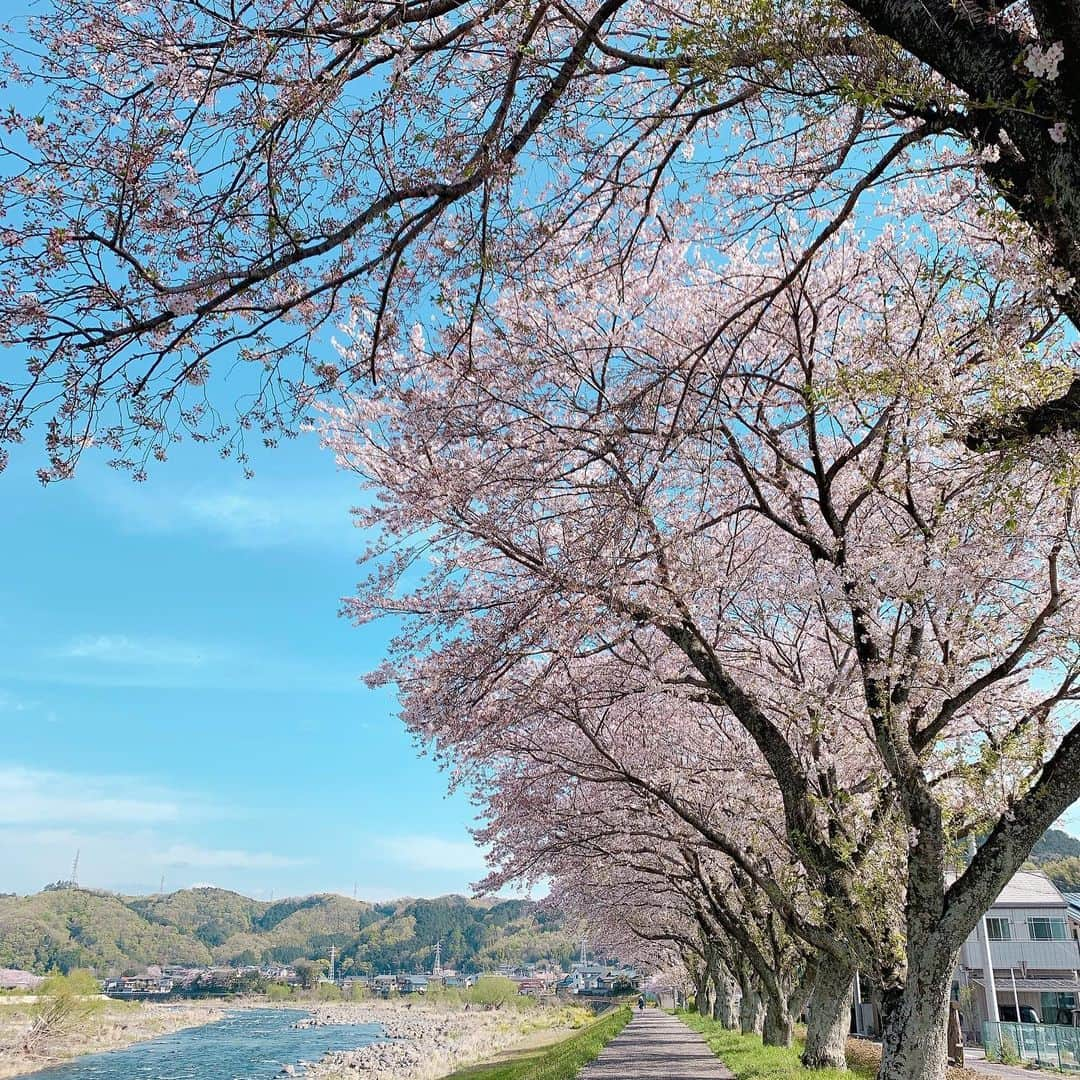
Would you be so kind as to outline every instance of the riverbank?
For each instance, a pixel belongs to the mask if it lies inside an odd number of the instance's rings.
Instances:
[[[384,1036],[370,1045],[325,1052],[319,1061],[286,1062],[282,1075],[304,1076],[312,1080],[339,1080],[344,1077],[365,1080],[437,1080],[465,1067],[569,1036],[588,1019],[586,1011],[572,1008],[492,1009],[415,1001],[375,1001],[355,1003],[271,1002],[254,998],[238,1000],[168,1004],[104,1001],[99,1008],[70,1031],[55,1037],[40,1053],[25,1054],[21,1045],[33,1022],[33,1003],[10,1005],[0,1011],[0,1080],[30,1074],[90,1054],[118,1050],[164,1035],[212,1023],[237,1010],[299,1010],[307,1014],[295,1023],[296,1028],[329,1028],[347,1025],[379,1024]]]
[[[585,1020],[582,1010],[564,1008],[520,1010],[512,1008],[493,1010],[417,1002],[384,1001],[368,1003],[321,1005],[310,1009],[315,1024],[381,1023],[386,1037],[361,1049],[330,1052],[301,1074],[314,1080],[340,1080],[346,1076],[366,1080],[437,1080],[469,1065],[492,1060],[541,1041],[553,1040],[572,1034]]]
[[[187,1002],[179,1004],[133,1003],[107,1000],[69,1031],[56,1035],[40,1052],[28,1054],[22,1051],[23,1041],[30,1030],[34,1019],[33,1003],[6,1003],[0,1014],[0,1080],[32,1073],[89,1054],[119,1049],[166,1034],[204,1025],[221,1019],[228,1009],[219,1002]]]

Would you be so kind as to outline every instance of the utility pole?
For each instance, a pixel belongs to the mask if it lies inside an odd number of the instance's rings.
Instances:
[[[335,973],[336,945],[331,945],[330,954],[330,970],[329,975],[331,983],[334,981]]]
[[[987,1009],[989,1022],[999,1023],[999,1015],[991,950],[986,921],[985,913],[979,918],[979,936],[983,962],[984,981],[984,990],[987,1002]],[[976,852],[975,837],[971,835],[968,840],[968,854],[973,859]],[[1019,1022],[1019,1013],[1017,1018]]]

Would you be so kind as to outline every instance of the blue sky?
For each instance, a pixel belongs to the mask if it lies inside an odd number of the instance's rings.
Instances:
[[[365,688],[359,677],[378,662],[389,627],[355,628],[337,616],[338,603],[360,575],[354,561],[361,544],[347,511],[358,498],[356,480],[340,472],[312,437],[258,454],[254,480],[205,449],[188,446],[138,486],[88,454],[75,480],[42,488],[33,476],[33,443],[0,476],[7,524],[0,537],[6,572],[0,585],[0,891],[28,892],[68,874],[77,850],[81,884],[134,893],[212,883],[262,897],[330,890],[372,899],[462,891],[483,874],[482,857],[467,834],[473,811],[464,796],[445,797],[445,777],[415,749],[395,718],[392,696]],[[1080,834],[1080,816],[1074,808],[1066,824]]]
[[[354,560],[361,545],[347,510],[358,498],[355,480],[336,470],[332,458],[311,437],[259,454],[253,480],[206,449],[189,446],[139,486],[88,454],[75,480],[42,488],[33,477],[32,441],[0,477],[7,525],[0,540],[7,569],[0,586],[0,891],[30,891],[67,874],[79,849],[81,884],[134,892],[212,883],[264,897],[324,890],[375,898],[461,891],[483,874],[482,857],[467,834],[473,811],[464,797],[445,798],[446,780],[429,759],[420,758],[396,719],[391,695],[366,689],[359,678],[380,657],[388,627],[355,628],[337,616],[338,603],[360,576]]]
[[[69,874],[77,850],[81,884],[134,893],[212,883],[262,897],[330,890],[372,899],[462,891],[483,874],[483,859],[467,834],[473,813],[464,796],[445,797],[445,777],[414,748],[396,720],[390,693],[365,689],[359,677],[382,656],[387,627],[352,628],[336,611],[359,575],[354,559],[362,545],[347,512],[359,494],[311,436],[256,455],[254,480],[207,449],[183,445],[140,486],[88,453],[75,480],[42,488],[34,478],[41,432],[34,432],[0,478],[4,512],[0,556],[8,569],[0,581],[0,891],[28,892]],[[1080,812],[1074,807],[1065,824],[1080,835]]]

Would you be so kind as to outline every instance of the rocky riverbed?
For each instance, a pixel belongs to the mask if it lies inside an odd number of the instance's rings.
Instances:
[[[311,1017],[298,1022],[316,1025],[350,1023],[380,1023],[385,1035],[377,1041],[360,1049],[328,1052],[318,1063],[306,1063],[292,1073],[318,1080],[338,1080],[348,1076],[365,1080],[435,1080],[471,1063],[492,1059],[530,1038],[540,1028],[554,1031],[566,1025],[566,1016],[544,1010],[526,1013],[509,1010],[489,1011],[392,1002],[379,1002],[370,1004],[325,1006],[313,1009]]]

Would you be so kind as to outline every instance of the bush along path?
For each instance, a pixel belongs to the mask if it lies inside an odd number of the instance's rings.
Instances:
[[[630,1008],[623,1007],[605,1014],[576,1033],[553,1046],[544,1047],[507,1061],[470,1067],[455,1073],[447,1080],[571,1080],[611,1042],[616,1039],[630,1021]]]
[[[636,1011],[630,1023],[580,1074],[581,1080],[732,1080],[733,1074],[717,1059],[701,1036],[691,1031],[675,1017],[655,1009]]]

